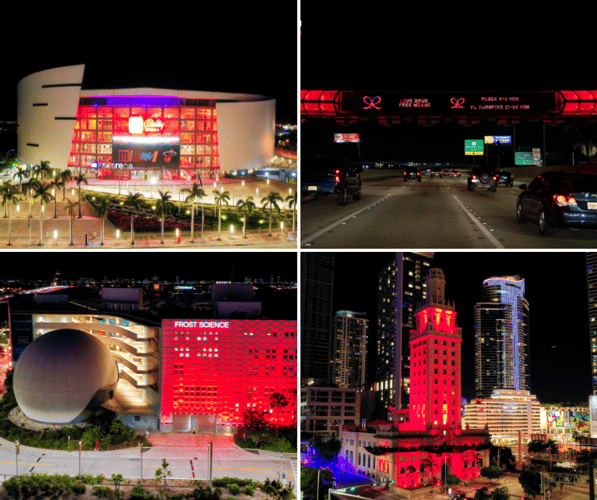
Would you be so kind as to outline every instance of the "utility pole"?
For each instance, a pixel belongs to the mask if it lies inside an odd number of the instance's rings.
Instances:
[[[19,477],[18,468],[18,456],[20,447],[19,440],[16,440],[15,443],[15,459],[16,471],[16,475],[17,479]]]
[[[212,485],[212,470],[213,448],[213,441],[208,442],[208,476],[207,480],[208,482],[208,486],[211,487]]]

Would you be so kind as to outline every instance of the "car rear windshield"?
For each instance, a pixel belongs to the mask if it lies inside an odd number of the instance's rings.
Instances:
[[[566,177],[564,176],[553,179],[552,183],[552,188],[559,189],[563,189],[572,191],[597,190],[597,176],[587,175],[583,175]]]
[[[317,157],[313,158],[309,158],[304,161],[301,167],[305,171],[325,171],[339,168],[343,168],[346,166],[344,161],[340,158],[324,157]]]

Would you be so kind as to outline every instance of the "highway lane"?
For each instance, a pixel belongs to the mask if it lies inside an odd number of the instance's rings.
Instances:
[[[500,186],[495,194],[479,187],[473,192],[468,191],[466,177],[456,178],[434,178],[424,177],[421,183],[413,181],[404,182],[399,173],[390,173],[385,178],[364,179],[361,200],[351,200],[343,207],[338,207],[332,198],[323,198],[318,200],[304,199],[301,206],[301,248],[398,248],[421,249],[568,248],[594,248],[597,244],[597,230],[558,229],[552,238],[541,237],[535,223],[518,224],[515,218],[515,209],[519,180],[512,189]]]

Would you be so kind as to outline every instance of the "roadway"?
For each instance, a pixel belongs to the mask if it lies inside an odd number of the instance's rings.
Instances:
[[[70,452],[40,449],[22,446],[18,458],[18,475],[33,473],[65,474],[75,477],[78,473],[96,475],[101,473],[108,478],[113,474],[122,474],[125,479],[153,479],[157,469],[162,467],[162,459],[166,458],[172,473],[171,479],[207,480],[208,474],[208,436],[201,436],[201,443],[194,444],[191,440],[199,436],[181,435],[164,435],[165,442],[149,449],[144,447],[143,458],[143,465],[141,469],[141,454],[139,448],[110,451],[82,451],[79,465],[79,451]],[[284,477],[283,481],[293,483],[296,492],[297,485],[296,468],[296,455],[257,451],[247,451],[239,448],[231,441],[222,440],[220,436],[216,436],[213,451],[212,478],[233,477],[261,481],[279,479],[281,473]],[[16,474],[17,469],[14,443],[0,438],[0,481]]]
[[[403,248],[416,249],[575,248],[594,248],[597,243],[597,231],[589,230],[558,229],[552,237],[542,237],[535,223],[518,224],[515,217],[516,201],[519,192],[518,185],[531,179],[516,179],[513,188],[498,186],[496,194],[477,187],[473,192],[467,190],[467,176],[464,172],[460,178],[443,178],[423,176],[422,182],[403,181],[402,170],[363,171],[362,198],[357,201],[350,199],[344,207],[338,207],[332,198],[303,198],[301,205],[301,248]]]

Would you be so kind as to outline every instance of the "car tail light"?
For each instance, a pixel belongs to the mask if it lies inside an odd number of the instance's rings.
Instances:
[[[476,175],[473,174],[472,177],[473,180],[476,179]]]
[[[336,170],[335,182],[338,183],[340,182],[340,170]]]
[[[553,197],[555,203],[559,206],[568,206],[577,205],[576,199],[572,197],[560,194],[553,195]]]

